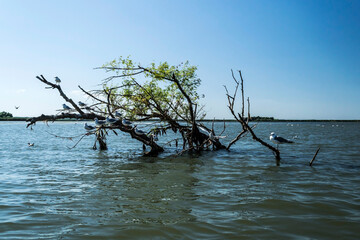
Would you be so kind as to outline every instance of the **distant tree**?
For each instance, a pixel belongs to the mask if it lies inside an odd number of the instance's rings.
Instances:
[[[3,111],[1,112],[0,113],[0,118],[11,118],[14,116],[12,114],[8,112]]]
[[[246,119],[250,119],[250,101],[248,100],[247,116],[245,116],[243,81],[240,70],[241,82],[232,75],[236,83],[235,93],[231,96],[225,86],[230,110],[234,117],[242,126],[242,131],[227,147],[221,143],[222,133],[226,130],[225,122],[222,132],[216,135],[213,123],[211,128],[206,127],[201,121],[206,115],[199,101],[199,94],[197,90],[200,85],[201,81],[196,74],[197,67],[191,65],[187,62],[174,66],[170,65],[166,62],[158,64],[152,63],[147,67],[135,63],[129,58],[121,58],[114,60],[99,67],[112,75],[102,81],[102,89],[87,91],[78,86],[90,99],[88,104],[81,103],[77,104],[66,96],[59,84],[49,82],[41,75],[36,78],[51,87],[47,88],[57,89],[60,94],[72,107],[65,106],[63,111],[56,115],[43,115],[34,118],[28,119],[29,123],[27,127],[34,125],[37,121],[53,121],[59,119],[72,118],[92,120],[97,118],[97,127],[84,134],[84,136],[93,134],[97,137],[93,147],[95,150],[97,141],[101,150],[107,149],[106,136],[111,132],[118,134],[115,130],[127,133],[132,137],[143,143],[144,155],[155,156],[164,151],[164,147],[157,144],[156,139],[170,131],[180,135],[171,141],[177,146],[182,146],[179,154],[190,151],[201,151],[211,149],[215,150],[228,149],[249,131],[253,139],[272,150],[275,154],[277,161],[281,160],[279,151],[257,137]],[[238,88],[241,83],[242,102],[241,114],[234,111],[234,104]],[[140,123],[147,120],[153,120],[152,127],[145,132],[136,126]],[[132,120],[134,124],[128,124],[125,120]],[[145,151],[147,145],[151,147],[149,151]]]

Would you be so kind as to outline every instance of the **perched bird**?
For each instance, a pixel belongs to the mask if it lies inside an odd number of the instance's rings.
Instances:
[[[84,125],[84,128],[88,131],[94,130],[96,128],[94,126],[88,125],[86,122]]]
[[[55,80],[56,84],[58,84],[58,86],[61,82],[60,77],[59,79],[56,75]]]
[[[119,119],[107,117],[106,119],[106,123],[110,125],[111,125],[117,122],[118,120]]]
[[[145,132],[144,131],[139,129],[136,127],[134,131],[135,133],[135,134],[140,135],[144,135],[147,133]]]
[[[270,135],[270,139],[273,143],[277,144],[277,148],[278,148],[278,144],[289,143],[294,143],[294,142],[278,136],[273,132]]]
[[[30,147],[33,147],[34,145],[34,143],[28,143],[29,148]]]
[[[100,126],[98,127],[105,125],[106,123],[106,121],[104,120],[98,120],[98,118],[94,118],[94,119],[96,126]]]
[[[115,111],[115,116],[121,118],[122,116],[122,114],[117,111]]]
[[[86,106],[86,104],[80,101],[78,102],[79,106],[84,107]]]
[[[20,106],[15,106],[15,109],[19,109]]]
[[[63,109],[66,110],[71,110],[71,108],[65,104],[63,104]]]
[[[128,120],[124,119],[123,118],[122,123],[124,126],[131,126],[132,124],[132,122]]]

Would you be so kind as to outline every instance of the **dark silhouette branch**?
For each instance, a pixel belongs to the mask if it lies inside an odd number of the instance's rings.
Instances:
[[[280,163],[280,151],[264,141],[258,137],[257,136],[253,130],[253,129],[254,128],[249,126],[249,122],[251,118],[250,113],[250,102],[249,98],[247,98],[248,106],[248,115],[246,119],[244,116],[244,97],[243,78],[241,72],[239,70],[240,80],[239,82],[234,76],[233,71],[232,74],[233,78],[236,84],[235,91],[233,95],[231,97],[225,85],[226,94],[228,101],[228,107],[231,113],[234,117],[241,125],[243,130],[236,137],[236,138],[231,141],[227,147],[228,151],[229,150],[231,146],[237,142],[246,132],[250,132],[251,135],[253,139],[269,149],[274,153],[276,161],[276,164],[279,165]],[[239,85],[241,86],[242,102],[242,104],[241,113],[235,113],[234,107],[236,96],[236,94],[238,90]]]

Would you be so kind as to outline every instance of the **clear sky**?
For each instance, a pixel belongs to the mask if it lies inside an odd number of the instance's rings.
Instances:
[[[209,118],[230,118],[223,85],[232,86],[231,70],[242,70],[246,94],[251,100],[252,115],[269,116],[285,119],[360,119],[360,1],[332,0],[320,1],[294,0],[214,1],[208,0],[178,1],[174,0],[100,1],[35,1],[0,0],[0,111],[9,111],[15,116],[31,116],[54,113],[64,102],[56,91],[44,89],[45,85],[38,81],[35,76],[41,74],[52,81],[55,76],[61,77],[63,90],[75,101],[85,99],[79,92],[77,85],[93,90],[107,76],[103,71],[93,69],[120,56],[131,55],[134,60],[145,65],[151,62],[167,61],[172,65],[187,60],[198,67],[198,75],[203,81],[199,92],[207,96],[202,100],[206,105]],[[21,107],[16,110],[15,105]]]

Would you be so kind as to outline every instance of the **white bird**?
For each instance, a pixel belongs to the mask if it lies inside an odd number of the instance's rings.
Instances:
[[[106,123],[106,121],[104,120],[98,120],[98,118],[94,118],[94,119],[96,126],[100,126],[98,127],[105,125]]]
[[[115,111],[115,116],[121,118],[122,116],[122,114],[117,111]]]
[[[128,120],[124,119],[123,118],[122,123],[124,126],[131,126],[132,124],[132,122]]]
[[[28,143],[29,148],[30,147],[33,147],[34,145],[34,143]]]
[[[135,134],[140,135],[146,135],[146,131],[145,133],[144,131],[137,128],[135,128],[135,132],[134,130]]]
[[[58,84],[58,86],[61,82],[60,77],[59,79],[56,75],[55,80],[56,84]]]
[[[94,126],[88,125],[86,122],[84,125],[84,128],[88,131],[94,130],[96,128]]]
[[[110,125],[111,125],[117,122],[119,120],[115,118],[111,118],[107,117],[106,119],[106,123]]]
[[[270,141],[271,141],[276,144],[277,144],[277,148],[278,146],[278,144],[289,143],[294,143],[294,142],[278,136],[273,132],[270,135]]]
[[[66,110],[71,110],[71,108],[65,104],[63,104],[63,109]]]
[[[86,106],[86,104],[80,101],[78,102],[79,106],[84,107]]]

